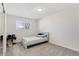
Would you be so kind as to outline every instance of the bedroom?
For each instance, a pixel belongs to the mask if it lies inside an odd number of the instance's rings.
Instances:
[[[79,4],[73,4],[57,3],[53,4],[55,3],[4,3],[4,4],[6,15],[5,15],[2,13],[3,9],[1,10],[0,11],[1,12],[0,15],[0,35],[3,35],[5,31],[6,28],[6,36],[9,35],[15,34],[16,38],[15,43],[17,44],[12,45],[12,44],[10,41],[9,44],[10,46],[9,47],[5,45],[5,41],[3,41],[4,45],[3,43],[3,54],[7,55],[8,56],[25,56],[30,55],[35,56],[33,55],[38,56],[69,56],[69,55],[74,56],[76,56],[74,55],[79,56],[79,48],[78,43],[79,45],[78,41],[79,42],[78,38],[79,32],[78,28],[79,26],[78,21],[79,23],[79,18],[78,14],[79,16],[78,10],[79,12]],[[29,48],[27,48],[28,43],[27,41],[29,41],[31,37],[32,40],[36,39],[38,39],[40,40],[34,41],[30,43],[30,41],[29,44],[31,44],[31,45],[35,43],[35,44],[40,42],[40,41],[44,42],[39,45],[36,45]],[[43,39],[43,37],[48,40],[43,41],[40,39],[39,39],[40,37],[41,36]],[[23,42],[23,43],[25,42],[25,44],[22,44],[22,42],[24,38],[26,41]],[[4,18],[5,18],[4,16],[6,16],[6,23],[4,26],[5,21]],[[1,2],[0,4],[1,8],[2,8]],[[45,43],[44,43],[45,41],[49,41]],[[6,27],[4,30],[5,25]],[[5,50],[6,52],[6,53],[4,52]],[[4,35],[3,37],[5,38]],[[39,38],[35,38],[38,37],[39,37]],[[1,49],[2,51],[2,46]],[[42,34],[40,35],[38,34]],[[7,41],[6,42],[7,44]]]

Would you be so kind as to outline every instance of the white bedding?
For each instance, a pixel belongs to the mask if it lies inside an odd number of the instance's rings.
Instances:
[[[45,36],[44,38],[40,37],[31,36],[33,37],[23,37],[24,40],[27,40],[27,42],[30,41],[37,40],[41,39],[40,40],[45,39]]]
[[[22,45],[26,48],[27,48],[27,46],[35,44],[46,41],[48,41],[47,37],[41,38],[43,37],[37,37],[34,36],[30,37],[23,37],[22,41]]]

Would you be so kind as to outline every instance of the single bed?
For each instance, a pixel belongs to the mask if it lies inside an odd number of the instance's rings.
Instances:
[[[23,48],[28,48],[30,46],[39,45],[37,44],[48,42],[48,34],[46,33],[39,33],[35,36],[25,37],[22,38],[21,44],[25,47]]]

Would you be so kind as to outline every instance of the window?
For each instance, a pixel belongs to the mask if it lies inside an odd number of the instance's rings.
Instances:
[[[25,22],[26,21],[22,21],[18,20],[16,22],[16,30],[23,29],[29,29],[30,24]]]
[[[17,20],[16,23],[16,30],[20,29],[24,29],[25,27],[25,23],[26,22],[22,21]]]

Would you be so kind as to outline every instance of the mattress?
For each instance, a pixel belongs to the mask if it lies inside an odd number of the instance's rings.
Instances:
[[[30,45],[36,44],[39,43],[46,41],[48,41],[47,37],[41,38],[43,37],[38,37],[32,36],[34,37],[23,37],[22,42],[23,46],[26,47]]]
[[[24,40],[27,40],[27,42],[35,40],[39,40],[46,39],[46,37],[42,38],[43,37],[38,37],[32,36],[34,37],[23,37]]]

